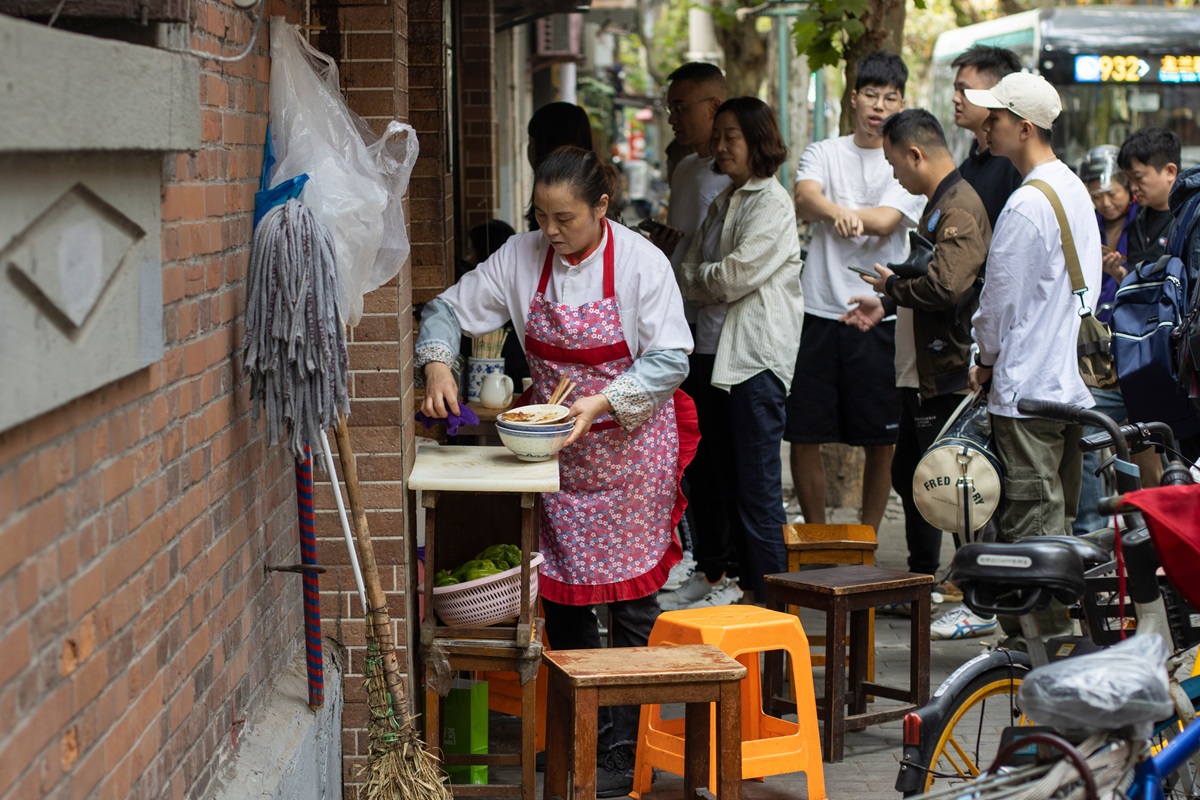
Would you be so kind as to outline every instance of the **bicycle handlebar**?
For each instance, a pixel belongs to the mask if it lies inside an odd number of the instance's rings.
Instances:
[[[1022,414],[1064,422],[1094,426],[1105,430],[1113,443],[1118,460],[1128,463],[1130,459],[1129,447],[1120,429],[1113,420],[1105,414],[1086,408],[1065,403],[1031,398],[1021,398],[1018,402],[1018,409]],[[1122,493],[1140,488],[1138,480],[1118,470],[1117,477],[1118,488]]]

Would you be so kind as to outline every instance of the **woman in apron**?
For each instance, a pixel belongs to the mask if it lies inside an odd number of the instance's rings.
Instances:
[[[542,495],[541,548],[545,558],[539,579],[548,639],[554,649],[600,648],[602,642],[594,605],[607,604],[609,628],[614,646],[645,646],[659,609],[655,595],[682,553],[672,531],[682,510],[677,482],[695,444],[694,413],[689,399],[675,393],[686,374],[692,340],[669,262],[644,236],[606,219],[615,181],[611,170],[591,151],[563,146],[540,163],[535,173],[534,210],[540,231],[514,236],[495,255],[429,304],[423,313],[414,366],[427,385],[423,413],[441,418],[458,411],[458,387],[450,367],[457,355],[460,332],[477,336],[514,319],[533,377],[532,402],[544,402],[564,374],[578,384],[570,409],[576,426],[559,457],[561,491]],[[638,706],[602,709],[596,788],[599,797],[623,797],[632,787],[633,746],[637,740]]]

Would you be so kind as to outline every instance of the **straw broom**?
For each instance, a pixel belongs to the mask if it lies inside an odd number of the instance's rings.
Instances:
[[[396,654],[387,602],[380,579],[369,531],[363,499],[345,417],[339,415],[335,433],[355,531],[369,607],[366,611],[368,653],[365,671],[370,718],[369,723],[370,753],[365,797],[369,800],[449,800],[452,795],[445,783],[445,776],[439,760],[426,749],[412,721]]]

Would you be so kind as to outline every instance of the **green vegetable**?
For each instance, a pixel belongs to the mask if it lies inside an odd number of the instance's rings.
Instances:
[[[440,570],[435,574],[434,583],[434,587],[439,587],[458,584],[460,581],[456,578],[447,570]]]
[[[465,581],[469,582],[493,575],[503,571],[492,566],[492,568],[482,568],[470,570],[465,573]]]

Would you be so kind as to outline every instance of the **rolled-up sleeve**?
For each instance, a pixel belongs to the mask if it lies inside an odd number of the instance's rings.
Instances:
[[[657,409],[670,398],[686,377],[689,369],[686,350],[651,351],[635,361],[628,370],[613,380],[602,392],[613,406],[612,416],[624,430],[632,430],[650,418]]]

